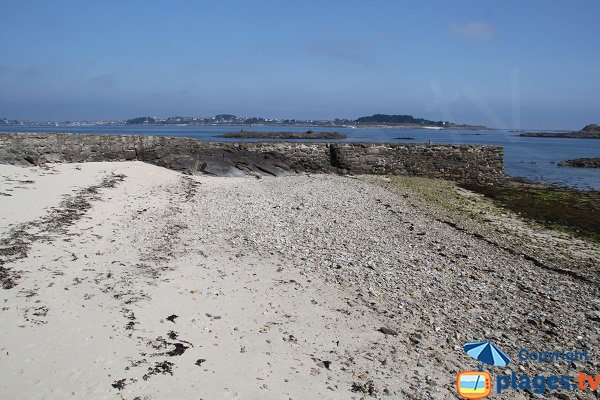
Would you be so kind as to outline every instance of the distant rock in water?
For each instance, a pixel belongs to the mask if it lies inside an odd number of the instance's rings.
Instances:
[[[578,158],[580,159],[567,160],[560,162],[558,166],[564,166],[584,168],[600,168],[600,158]],[[598,125],[595,126],[598,127]]]
[[[347,136],[336,132],[325,132],[315,133],[309,130],[305,133],[279,132],[264,132],[244,131],[224,134],[217,137],[230,138],[266,139],[298,139],[309,140],[313,139],[324,140],[335,140],[348,138]]]
[[[600,125],[594,124],[589,124],[579,131],[567,132],[528,132],[520,134],[519,136],[528,137],[538,137],[561,138],[575,138],[596,139],[600,139]]]

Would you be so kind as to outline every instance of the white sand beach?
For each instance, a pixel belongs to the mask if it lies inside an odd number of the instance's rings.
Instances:
[[[225,178],[189,176],[140,162],[102,162],[26,168],[0,164],[0,233],[4,289],[0,289],[0,399],[349,399],[372,398],[409,399],[454,399],[456,372],[477,367],[462,351],[463,342],[491,338],[513,355],[521,347],[577,348],[598,345],[598,284],[543,267],[443,222],[441,214],[432,213],[412,192],[393,190],[370,179],[329,175]],[[529,365],[522,369],[549,372],[554,366]],[[530,397],[515,391],[502,398],[523,399]]]

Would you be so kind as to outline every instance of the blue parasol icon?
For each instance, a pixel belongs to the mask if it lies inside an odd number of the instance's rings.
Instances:
[[[483,371],[483,364],[487,364],[493,366],[506,366],[510,362],[510,358],[488,340],[484,342],[470,342],[464,344],[464,351],[471,357],[480,362],[479,367],[479,371]],[[479,374],[474,387],[477,389],[480,378]]]
[[[484,363],[492,366],[506,366],[511,361],[509,357],[493,344],[488,341],[483,342],[470,342],[464,344],[464,350],[469,356],[480,362],[480,366],[479,368],[481,371]]]

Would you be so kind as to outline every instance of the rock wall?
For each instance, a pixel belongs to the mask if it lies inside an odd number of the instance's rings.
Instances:
[[[339,173],[417,175],[464,181],[493,181],[503,178],[503,148],[494,146],[409,144],[353,143],[298,143],[294,142],[276,143],[251,143],[207,142],[186,138],[143,136],[7,133],[0,133],[0,163],[23,165],[34,165],[44,163],[125,160],[138,160],[191,174],[203,173],[224,176],[234,176],[250,174],[281,175],[303,172],[334,172]]]

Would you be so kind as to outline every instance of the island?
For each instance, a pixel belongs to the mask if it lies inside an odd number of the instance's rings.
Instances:
[[[366,117],[360,117],[353,122],[356,127],[372,127],[387,128],[385,127],[402,128],[442,129],[465,130],[487,130],[491,129],[482,125],[457,124],[446,121],[435,121],[422,118],[416,118],[411,115],[398,115],[376,114]]]
[[[284,139],[288,140],[291,139],[314,140],[338,140],[347,138],[346,135],[335,132],[322,132],[316,133],[311,130],[309,130],[304,133],[282,132],[266,132],[244,131],[229,133],[217,136],[222,138],[255,139]]]
[[[562,166],[584,168],[600,168],[600,157],[594,158],[582,158],[562,161],[557,165]]]
[[[579,131],[565,132],[528,132],[520,134],[519,136],[526,137],[536,137],[559,138],[571,138],[594,139],[600,139],[600,125],[596,124],[589,124]]]

